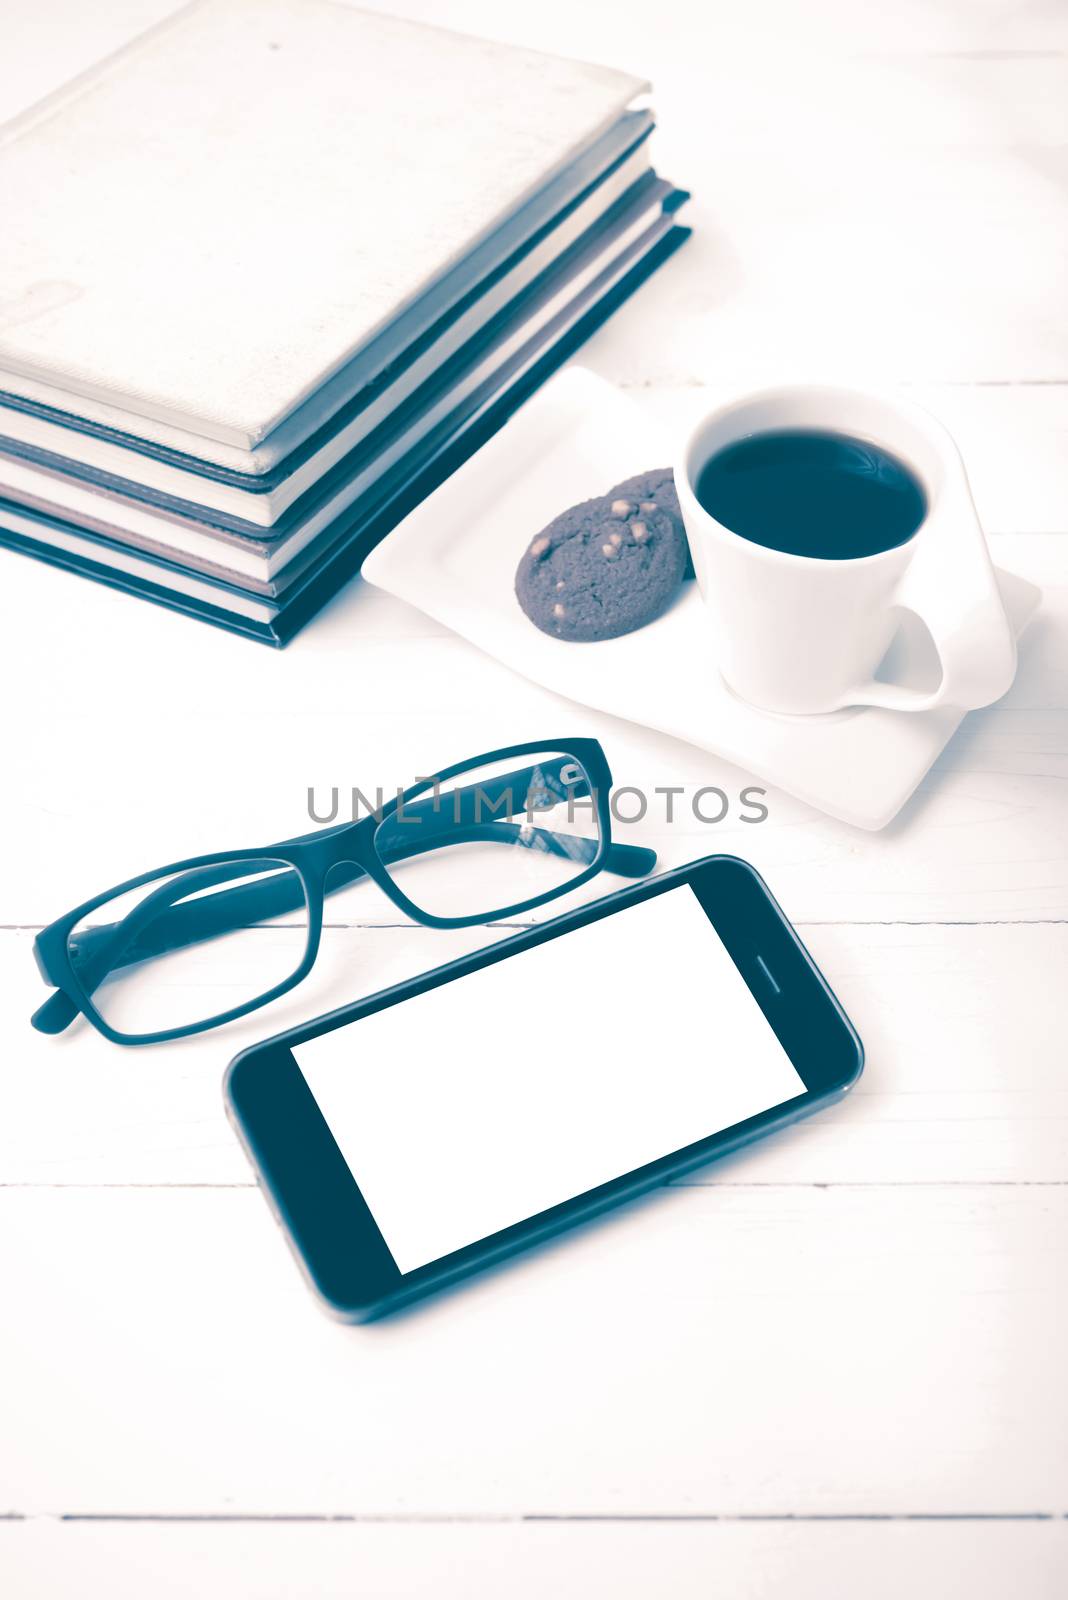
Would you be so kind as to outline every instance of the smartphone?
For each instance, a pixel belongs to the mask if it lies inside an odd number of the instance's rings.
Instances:
[[[860,1076],[864,1052],[855,1030],[758,873],[740,859],[715,855],[604,898],[241,1052],[228,1067],[223,1089],[228,1112],[309,1282],[331,1313],[358,1322],[381,1314],[815,1110],[842,1095]]]

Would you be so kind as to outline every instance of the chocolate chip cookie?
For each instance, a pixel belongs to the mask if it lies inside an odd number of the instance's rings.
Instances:
[[[681,536],[685,539],[684,525],[672,469],[669,467],[650,471],[628,478],[608,491],[610,497],[618,497],[632,499],[641,504],[650,502],[673,518]],[[685,577],[693,577],[693,570],[687,544]]]
[[[687,547],[678,511],[672,516],[663,480],[669,473],[644,474],[626,482],[636,485],[658,480],[659,488],[641,498],[637,492],[620,490],[582,503],[560,514],[531,541],[518,566],[515,586],[517,598],[526,615],[545,633],[573,642],[592,642],[616,637],[643,626],[661,613],[676,594],[686,569]]]

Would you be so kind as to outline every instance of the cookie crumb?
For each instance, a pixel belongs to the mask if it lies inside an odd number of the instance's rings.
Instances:
[[[565,617],[565,607],[560,603],[558,602],[553,605],[553,615],[559,618]]]

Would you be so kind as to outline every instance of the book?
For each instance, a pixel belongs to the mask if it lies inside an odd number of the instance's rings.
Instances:
[[[367,553],[428,493],[494,433],[540,383],[583,343],[688,236],[689,229],[670,223],[647,245],[631,251],[620,272],[606,274],[606,281],[587,290],[570,310],[515,356],[505,372],[470,399],[417,446],[380,487],[380,493],[361,502],[320,553],[294,572],[293,581],[272,595],[263,583],[258,594],[232,583],[222,571],[212,578],[151,553],[142,553],[19,507],[0,504],[0,546],[66,569],[107,585],[274,646],[284,646],[356,572]]]
[[[604,222],[627,211],[654,186],[644,140],[530,246],[495,271],[461,307],[435,325],[373,384],[366,387],[268,473],[239,474],[111,430],[102,435],[74,417],[61,422],[0,405],[0,492],[31,481],[35,469],[131,496],[202,507],[205,517],[214,512],[269,528],[314,483],[414,394],[419,386],[490,324],[520,304],[525,292],[569,256],[580,252]]]
[[[427,379],[406,404],[399,407],[296,500],[269,528],[114,480],[28,462],[0,457],[0,497],[193,566],[228,568],[234,576],[276,577],[289,561],[332,526],[347,507],[366,494],[433,427],[505,366],[533,337],[581,302],[586,290],[623,271],[639,246],[649,248],[674,223],[664,204],[677,198],[668,184],[655,182],[635,195],[629,205],[581,241],[576,251],[540,277],[519,301]]]
[[[8,226],[0,266],[0,388],[17,397],[43,384],[77,415],[79,398],[250,452],[331,383],[330,403],[341,407],[460,299],[472,283],[458,268],[597,142],[647,87],[637,77],[354,9],[331,0],[198,0],[0,131],[0,179]]]
[[[298,407],[276,430],[250,449],[204,437],[102,401],[68,395],[42,382],[23,377],[18,396],[0,389],[0,437],[136,478],[129,466],[130,451],[143,458],[139,471],[152,473],[154,463],[173,464],[187,475],[200,475],[255,488],[257,480],[284,475],[291,459],[310,437],[331,429],[341,408],[346,374],[343,369]],[[365,394],[380,389],[395,371],[404,369],[441,327],[462,313],[563,223],[576,235],[601,203],[605,206],[648,169],[648,138],[653,126],[652,112],[645,109],[626,112],[607,132],[453,269],[457,283],[468,285],[436,324],[409,338],[400,330],[401,351],[345,406],[358,405]],[[145,481],[180,494],[181,486],[149,476]],[[426,308],[416,308],[424,322]],[[574,214],[583,207],[583,220]],[[420,319],[411,313],[412,326]]]

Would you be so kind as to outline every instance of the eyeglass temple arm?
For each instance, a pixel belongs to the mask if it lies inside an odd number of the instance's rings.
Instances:
[[[91,993],[110,972],[167,951],[182,948],[294,910],[304,903],[304,887],[294,872],[272,871],[274,860],[266,857],[261,863],[249,859],[240,864],[245,871],[263,870],[272,874],[253,883],[240,884],[208,898],[186,899],[232,878],[234,864],[221,864],[181,874],[149,895],[121,922],[90,928],[80,935],[72,952],[84,988]],[[476,841],[511,844],[522,838],[526,847],[590,864],[596,854],[596,843],[514,823],[460,824],[427,817],[428,829],[400,837],[398,830],[378,844],[385,861],[398,861],[450,845]],[[655,852],[619,845],[620,869],[627,875],[642,875],[655,864]],[[338,863],[327,878],[327,894],[333,894],[365,875],[357,863]],[[54,997],[36,1014],[46,1013],[59,1022],[58,997]]]
[[[274,859],[266,856],[260,864],[249,858],[239,864],[247,874],[259,867],[271,876],[227,889],[209,899],[186,900],[212,886],[230,881],[235,866],[223,862],[181,874],[146,897],[123,922],[89,929],[77,940],[76,960],[101,966],[92,987],[113,969],[293,910],[303,903],[304,890],[295,874],[272,871]],[[522,838],[526,847],[590,864],[596,856],[597,842],[536,827],[479,818],[507,806],[507,814],[514,814],[516,790],[522,793],[523,809],[539,800],[555,805],[564,793],[583,800],[590,792],[583,777],[566,785],[560,771],[572,763],[566,757],[453,791],[443,800],[436,795],[413,804],[384,823],[376,835],[376,849],[387,863],[406,859],[446,845],[472,842],[513,843]],[[645,876],[656,865],[656,853],[648,848],[609,843],[604,865],[608,870],[627,877]],[[333,894],[365,875],[356,863],[341,861],[330,870],[326,893]],[[313,842],[350,832],[351,823],[290,839],[287,844]],[[123,959],[116,960],[115,942],[121,933]],[[100,962],[106,941],[109,957],[105,966]],[[169,915],[161,917],[158,912],[170,905]]]
[[[598,847],[596,841],[558,833],[544,828],[508,822],[484,823],[441,823],[435,818],[433,827],[415,837],[396,838],[392,832],[377,841],[380,853],[390,862],[411,858],[451,844],[478,842],[513,844],[522,841],[524,847],[537,849],[538,853],[561,857],[588,865],[595,859]],[[610,844],[603,864],[605,869],[621,876],[637,878],[648,874],[656,865],[656,851],[643,847]]]
[[[85,988],[95,987],[110,970],[297,909],[304,901],[304,889],[296,873],[275,871],[275,860],[267,856],[259,862],[247,858],[238,865],[247,873],[259,870],[269,874],[255,882],[239,884],[207,899],[187,898],[233,878],[234,864],[220,863],[182,873],[144,898],[121,923],[89,928],[78,938],[74,958],[87,969],[80,975]],[[456,792],[459,805],[447,804],[453,816],[442,816],[435,801],[413,806],[402,819],[391,818],[376,835],[376,848],[386,863],[410,858],[448,845],[472,842],[516,843],[588,865],[595,859],[598,842],[525,824],[468,820],[501,796],[479,786]],[[604,866],[622,876],[645,876],[656,864],[656,852],[643,847],[609,844]],[[341,860],[327,876],[326,894],[333,894],[365,875],[362,866]],[[287,842],[308,842],[346,832],[350,824]],[[121,934],[121,951],[115,948]]]
[[[84,968],[79,974],[84,989],[91,994],[110,972],[169,950],[181,948],[291,910],[304,903],[304,888],[294,872],[276,872],[258,882],[236,886],[212,897],[175,905],[171,902],[229,880],[235,864],[222,864],[181,874],[146,897],[124,922],[87,929],[77,942],[75,957]],[[411,807],[404,821],[377,841],[380,852],[387,861],[398,861],[448,845],[475,841],[513,843],[522,836],[528,848],[535,840],[543,852],[591,863],[596,854],[596,842],[516,823],[459,823],[433,809],[434,801]],[[610,844],[603,866],[622,876],[644,876],[656,865],[656,852],[642,847]],[[55,1034],[64,1030],[78,1013],[74,1001],[58,990],[34,1014],[30,1022],[39,1031]],[[334,893],[365,875],[357,863],[338,863],[328,877],[327,893]],[[401,837],[399,829],[410,823],[427,823],[426,831]],[[460,816],[467,808],[468,792],[461,790]],[[319,833],[303,836],[302,841],[325,837]],[[255,870],[255,861],[240,863],[247,870]],[[274,862],[265,858],[262,870],[269,870]],[[337,835],[352,824],[328,831]]]

